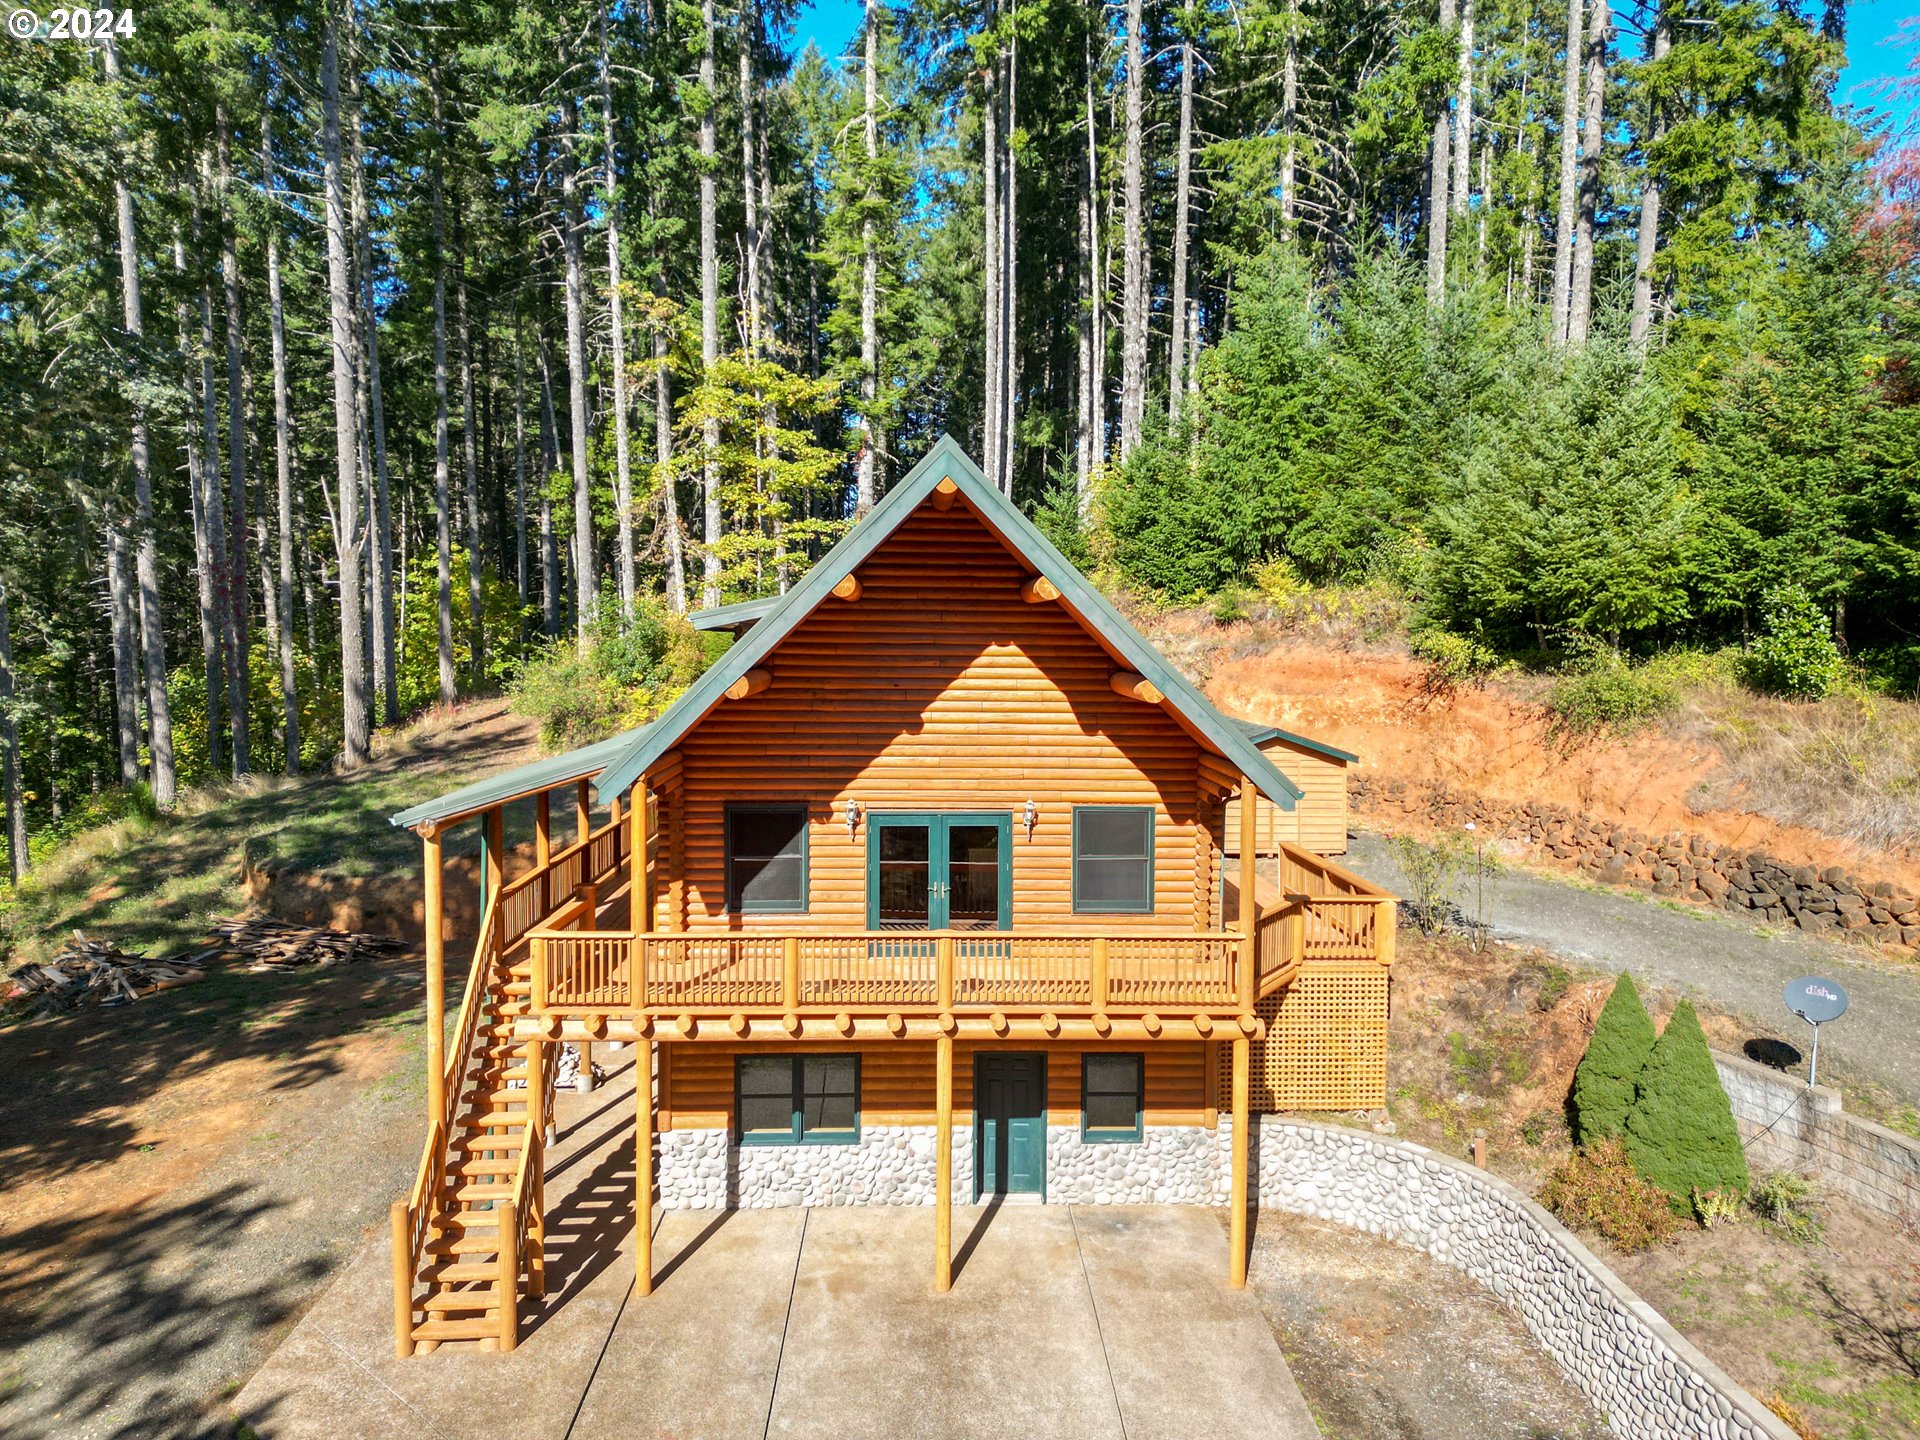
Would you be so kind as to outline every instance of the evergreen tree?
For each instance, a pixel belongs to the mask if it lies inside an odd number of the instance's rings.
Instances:
[[[1624,1128],[1625,1146],[1637,1173],[1667,1192],[1677,1211],[1689,1211],[1695,1190],[1742,1195],[1749,1185],[1749,1173],[1728,1100],[1695,1011],[1689,1002],[1681,1001],[1652,1050],[1637,1081],[1633,1103]]]
[[[1622,1134],[1634,1099],[1637,1083],[1656,1041],[1656,1033],[1630,974],[1621,974],[1599,1016],[1585,1055],[1575,1073],[1571,1094],[1575,1139],[1582,1145]]]

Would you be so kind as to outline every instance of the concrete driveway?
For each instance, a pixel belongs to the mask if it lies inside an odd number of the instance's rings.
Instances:
[[[565,1134],[549,1181],[551,1294],[512,1355],[456,1347],[402,1361],[393,1354],[386,1237],[377,1234],[237,1398],[234,1409],[261,1440],[406,1436],[470,1440],[598,1440],[613,1437],[1075,1437],[1307,1440],[1319,1434],[1252,1293],[1227,1291],[1223,1217],[1207,1208],[1010,1205],[955,1209],[955,1287],[944,1297],[931,1290],[932,1210],[878,1207],[662,1214],[655,1236],[656,1292],[643,1300],[633,1293],[631,1088],[626,1072],[594,1096],[563,1099]]]

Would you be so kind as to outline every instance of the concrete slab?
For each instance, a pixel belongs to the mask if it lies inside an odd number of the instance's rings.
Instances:
[[[1126,1436],[1131,1440],[1181,1440],[1203,1432],[1214,1440],[1312,1440],[1319,1432],[1252,1292],[1227,1289],[1228,1258],[1223,1216],[1215,1210],[1176,1205],[1151,1207],[1078,1206],[1071,1212]]]
[[[1250,1295],[1225,1290],[1225,1233],[1216,1212],[1186,1207],[986,1206],[954,1210],[955,1287],[943,1296],[932,1291],[932,1209],[877,1207],[658,1214],[653,1296],[632,1295],[632,1070],[626,1065],[595,1095],[561,1097],[562,1140],[549,1152],[549,1298],[525,1311],[521,1343],[510,1355],[459,1345],[400,1361],[393,1353],[388,1239],[377,1232],[233,1403],[259,1440],[344,1440],[405,1435],[427,1440],[605,1440],[633,1436],[713,1437],[818,1436],[887,1440],[904,1434],[970,1440],[1024,1433],[1054,1440],[1166,1440],[1197,1435],[1302,1440],[1317,1434],[1270,1331]]]
[[[1119,1437],[1122,1433],[1093,1310],[1078,1260],[1071,1216],[1064,1208],[1006,1206],[955,1210],[955,1244],[971,1248],[949,1294],[939,1295],[932,1286],[933,1215],[929,1209],[847,1208],[810,1211],[768,1435],[888,1440],[906,1433],[965,1439],[1023,1434],[1053,1437]]]
[[[763,1435],[781,1359],[794,1275],[809,1214],[801,1209],[748,1212],[667,1212],[655,1230],[656,1290],[650,1297],[630,1297],[593,1375],[569,1440],[627,1440],[636,1436],[673,1436],[680,1440],[722,1440]],[[631,1246],[623,1246],[621,1264],[631,1271]]]

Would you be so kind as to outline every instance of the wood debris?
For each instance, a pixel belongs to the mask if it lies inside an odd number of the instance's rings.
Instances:
[[[155,959],[141,953],[127,953],[110,941],[92,940],[75,931],[74,939],[48,962],[20,966],[11,973],[8,999],[25,999],[35,1010],[46,1011],[70,1010],[87,1006],[123,1004],[160,990],[202,978],[202,956],[186,955]]]
[[[324,966],[365,961],[405,952],[409,948],[403,940],[369,934],[339,931],[321,926],[303,926],[265,915],[225,920],[214,927],[212,934],[218,948],[204,953],[248,961],[254,969],[278,969],[314,964]]]

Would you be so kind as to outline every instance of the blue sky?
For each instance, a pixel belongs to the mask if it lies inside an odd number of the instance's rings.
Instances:
[[[1841,76],[1837,98],[1844,103],[1877,108],[1893,113],[1902,123],[1911,123],[1920,107],[1920,97],[1910,96],[1895,102],[1877,94],[1875,85],[1903,73],[1910,50],[1893,43],[1902,18],[1920,15],[1920,5],[1914,0],[1858,0],[1849,6],[1849,65]],[[858,0],[815,0],[796,16],[796,51],[811,39],[829,60],[841,54],[861,23],[863,8]]]

